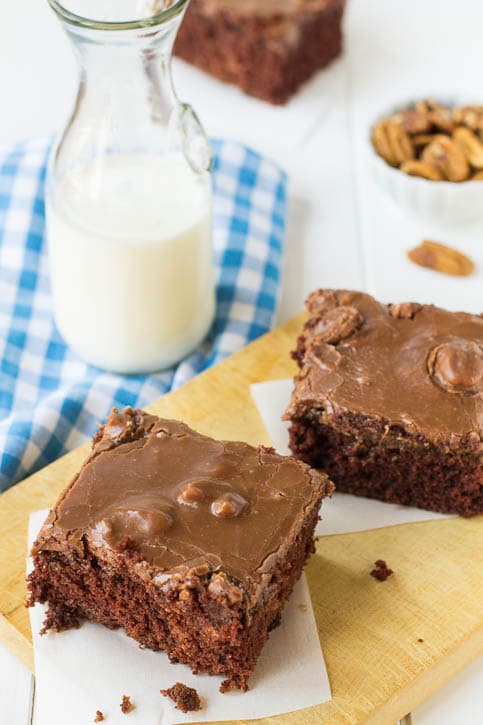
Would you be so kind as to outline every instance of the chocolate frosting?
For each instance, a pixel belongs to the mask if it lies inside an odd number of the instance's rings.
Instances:
[[[94,439],[92,453],[51,512],[34,547],[35,551],[75,549],[82,554],[86,546],[102,557],[126,548],[136,551],[144,563],[152,564],[150,575],[161,585],[169,579],[162,573],[201,574],[220,572],[251,589],[276,561],[278,551],[289,543],[299,529],[306,514],[323,495],[330,494],[333,487],[326,476],[291,458],[277,455],[270,449],[256,448],[244,443],[213,440],[194,431],[181,422],[160,419],[140,411],[126,409],[121,413],[114,411]],[[211,581],[215,589],[223,584],[223,579]]]
[[[432,443],[448,445],[465,445],[474,451],[480,447],[483,422],[483,317],[462,312],[450,312],[432,305],[413,303],[384,306],[366,293],[341,290],[318,290],[309,296],[306,305],[310,316],[299,342],[303,349],[300,373],[297,377],[291,403],[284,418],[300,417],[317,410],[326,418],[356,413],[383,421],[388,427],[397,426],[412,434],[419,434]]]

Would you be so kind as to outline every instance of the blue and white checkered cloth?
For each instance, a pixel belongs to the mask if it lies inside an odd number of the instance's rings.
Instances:
[[[237,350],[269,329],[274,318],[280,281],[286,210],[286,176],[276,165],[237,143],[229,141],[214,141],[214,241],[217,287],[217,311],[214,326],[206,342],[174,369],[148,376],[123,376],[102,371],[83,362],[63,341],[53,324],[44,235],[44,179],[49,140],[19,144],[0,153],[0,491],[85,441],[94,433],[98,421],[105,418],[112,406],[146,405]]]

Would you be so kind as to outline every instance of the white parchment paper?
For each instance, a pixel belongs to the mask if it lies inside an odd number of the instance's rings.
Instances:
[[[353,532],[407,523],[447,518],[448,516],[416,508],[387,503],[336,492],[330,501],[325,501],[322,507],[322,518],[317,527],[317,534],[333,534]],[[258,383],[251,385],[251,393],[275,449],[281,454],[289,455],[288,440],[288,431],[289,423],[280,419],[289,403],[293,387],[292,378],[275,381]]]
[[[29,610],[33,636],[36,678],[34,725],[87,725],[93,722],[97,709],[102,711],[108,725],[171,725],[175,723],[221,721],[262,718],[316,705],[331,699],[330,688],[306,581],[303,575],[284,610],[281,625],[272,632],[250,681],[250,689],[247,693],[233,692],[221,694],[218,689],[224,677],[194,676],[187,666],[170,664],[165,653],[143,650],[120,630],[112,631],[99,625],[85,623],[81,628],[55,634],[39,635],[44,617],[44,606],[38,605]],[[203,710],[185,715],[177,710],[168,698],[162,696],[159,691],[171,686],[178,681],[196,688],[202,700]],[[31,514],[29,534],[29,550],[46,516],[46,510]],[[124,694],[129,695],[136,708],[126,716],[121,713],[120,703]]]

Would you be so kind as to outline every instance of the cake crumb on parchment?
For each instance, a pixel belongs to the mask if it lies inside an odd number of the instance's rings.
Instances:
[[[178,682],[170,688],[160,690],[161,694],[170,698],[175,704],[175,708],[185,713],[193,711],[197,711],[201,709],[201,703],[197,690],[187,686],[182,683]]]
[[[120,705],[121,710],[123,714],[127,714],[136,708],[135,707],[134,705],[131,701],[130,696],[126,695],[122,695],[122,701]]]

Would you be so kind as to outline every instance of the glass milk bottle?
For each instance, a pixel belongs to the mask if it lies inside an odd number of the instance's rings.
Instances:
[[[200,343],[212,324],[215,308],[211,235],[211,149],[197,117],[188,105],[180,103],[173,87],[170,69],[173,42],[189,0],[80,0],[61,3],[49,0],[74,46],[80,69],[79,89],[73,112],[52,150],[46,184],[46,211],[47,237],[54,316],[59,331],[71,347],[90,364],[121,373],[141,373],[161,370],[179,361]]]

